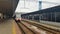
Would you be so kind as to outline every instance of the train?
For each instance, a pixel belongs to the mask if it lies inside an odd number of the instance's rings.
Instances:
[[[17,22],[21,22],[21,14],[16,12],[13,17],[13,19]]]
[[[60,6],[56,6],[54,7],[49,8],[41,10],[40,10],[33,12],[25,14],[23,14],[21,15],[23,19],[26,19],[38,21],[45,21],[56,22],[60,23]]]

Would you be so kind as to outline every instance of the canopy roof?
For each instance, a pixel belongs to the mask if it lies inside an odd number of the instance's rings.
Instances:
[[[0,13],[7,14],[11,14],[12,15],[14,13],[17,6],[19,0],[0,0]]]

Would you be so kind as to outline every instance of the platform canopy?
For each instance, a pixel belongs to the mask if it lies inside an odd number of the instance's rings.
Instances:
[[[0,0],[0,13],[11,15],[10,14],[12,15],[14,13],[17,6],[19,0]]]

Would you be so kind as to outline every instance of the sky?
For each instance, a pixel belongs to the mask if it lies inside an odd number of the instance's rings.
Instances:
[[[41,5],[41,9],[44,9],[49,8],[55,6],[60,5],[59,2],[60,4],[60,0],[25,0],[25,3],[24,0],[20,0],[18,4],[15,12],[21,12],[30,13],[28,12],[38,11],[39,9],[39,1],[43,1]],[[45,1],[46,1],[46,2],[45,3]]]
[[[38,2],[37,2],[33,0],[34,1],[30,0],[30,1],[25,0],[25,4],[23,0],[20,0],[16,9],[16,12],[28,12],[37,11],[38,9]]]

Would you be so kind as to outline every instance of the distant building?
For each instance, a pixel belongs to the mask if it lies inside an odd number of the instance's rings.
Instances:
[[[41,10],[42,6],[42,1],[39,1],[39,10]]]

